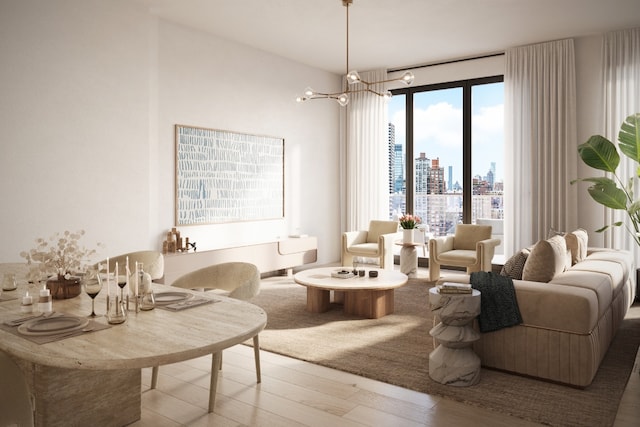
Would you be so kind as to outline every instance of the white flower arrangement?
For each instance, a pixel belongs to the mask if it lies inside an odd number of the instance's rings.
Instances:
[[[76,232],[65,231],[63,234],[56,233],[47,240],[41,238],[35,239],[36,247],[27,251],[22,251],[19,255],[27,260],[27,264],[31,266],[27,279],[36,282],[53,275],[57,275],[59,279],[68,279],[74,274],[82,273],[86,268],[90,257],[97,253],[95,249],[89,249],[80,245],[79,241],[85,233],[84,229]],[[102,246],[99,242],[97,246]]]

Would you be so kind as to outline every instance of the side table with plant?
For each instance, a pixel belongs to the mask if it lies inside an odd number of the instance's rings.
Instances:
[[[421,222],[421,218],[419,216],[410,214],[406,214],[399,218],[400,226],[403,230],[403,242],[408,243],[414,243],[414,231]]]

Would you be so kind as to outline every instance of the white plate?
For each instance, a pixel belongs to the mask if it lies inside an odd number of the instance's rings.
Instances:
[[[155,303],[158,305],[166,305],[184,301],[193,298],[193,294],[185,292],[180,292],[171,291],[165,292],[158,293],[154,295]]]
[[[39,318],[26,322],[18,327],[18,332],[24,335],[39,336],[54,335],[73,331],[84,328],[89,322],[89,318],[81,318],[73,316],[64,316],[49,317],[47,318]]]

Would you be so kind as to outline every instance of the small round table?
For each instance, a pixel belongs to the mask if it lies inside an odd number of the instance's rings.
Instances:
[[[400,271],[405,274],[410,278],[414,278],[417,276],[418,258],[416,247],[424,245],[423,243],[415,242],[409,242],[399,241],[395,244],[402,246],[400,253]]]
[[[431,311],[440,318],[441,322],[430,330],[430,334],[441,344],[429,354],[429,375],[433,380],[443,384],[457,386],[470,386],[478,383],[480,376],[480,359],[473,351],[472,344],[480,338],[479,333],[472,328],[472,322],[480,313],[481,293],[477,290],[473,289],[471,294],[440,294],[437,287],[429,289],[429,302]]]

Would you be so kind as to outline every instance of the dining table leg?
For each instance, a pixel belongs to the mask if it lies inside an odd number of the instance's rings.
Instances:
[[[217,388],[218,373],[220,369],[222,357],[222,351],[212,353],[212,360],[210,382],[210,388],[209,405],[208,412],[212,413],[214,410],[215,399]]]

